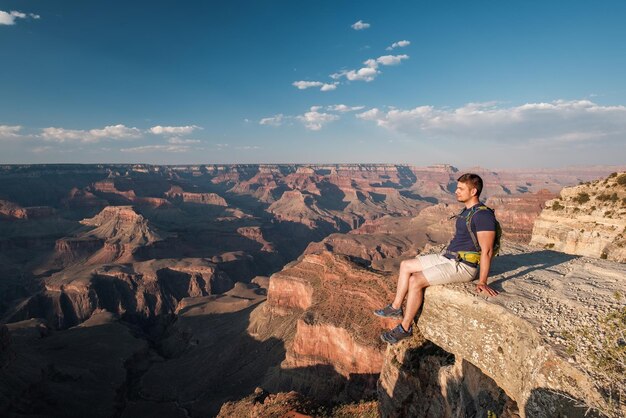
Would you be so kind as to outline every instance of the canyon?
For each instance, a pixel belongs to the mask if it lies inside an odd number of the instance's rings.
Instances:
[[[496,171],[474,168],[488,183],[483,195],[505,227],[505,248],[495,261],[493,279],[502,295],[488,300],[473,293],[471,285],[430,288],[413,339],[397,347],[385,347],[377,336],[396,322],[375,317],[370,313],[393,297],[397,268],[402,259],[441,249],[454,233],[450,218],[459,211],[453,192],[460,171],[452,166],[417,167],[381,164],[339,164],[335,165],[210,165],[188,166],[113,165],[0,166],[0,375],[0,414],[52,416],[237,416],[238,411],[274,409],[283,398],[293,412],[314,411],[316,406],[392,416],[485,416],[549,416],[552,409],[582,417],[577,401],[601,411],[607,408],[602,380],[583,359],[586,352],[568,353],[566,336],[589,326],[624,304],[612,296],[624,290],[626,275],[620,257],[620,235],[600,230],[604,253],[577,253],[556,246],[570,233],[558,233],[552,246],[541,238],[557,230],[552,212],[554,198],[567,203],[584,192],[596,198],[607,193],[578,189],[604,187],[618,196],[591,214],[595,223],[609,210],[616,216],[601,222],[613,231],[623,218],[619,174],[602,181],[614,168],[597,167],[560,170]],[[591,281],[593,298],[587,301]]]

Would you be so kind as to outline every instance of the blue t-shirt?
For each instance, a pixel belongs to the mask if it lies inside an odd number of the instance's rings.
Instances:
[[[466,208],[456,219],[456,232],[454,237],[448,247],[448,251],[456,252],[461,251],[480,251],[480,249],[475,247],[466,224],[466,218],[471,208]],[[476,233],[480,231],[496,231],[496,222],[494,213],[490,210],[480,210],[475,212],[471,219],[471,228],[476,237],[477,237]],[[479,203],[472,207],[484,205],[483,203]]]

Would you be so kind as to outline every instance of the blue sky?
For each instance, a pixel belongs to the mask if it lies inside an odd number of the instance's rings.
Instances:
[[[112,162],[181,163],[375,162],[417,164],[449,163],[463,167],[478,165],[494,168],[519,167],[559,167],[574,164],[624,164],[626,151],[626,3],[622,1],[388,1],[196,1],[0,1],[0,163]]]

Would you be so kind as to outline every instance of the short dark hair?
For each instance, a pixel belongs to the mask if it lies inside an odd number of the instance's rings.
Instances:
[[[473,173],[467,173],[460,176],[457,180],[459,182],[465,183],[469,185],[471,190],[471,188],[476,188],[477,191],[476,196],[479,197],[482,191],[483,187],[483,182],[482,178],[478,175]]]

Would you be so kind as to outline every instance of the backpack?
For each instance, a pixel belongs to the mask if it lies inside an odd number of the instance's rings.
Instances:
[[[494,215],[495,223],[495,229],[496,235],[494,240],[493,249],[493,256],[497,255],[501,247],[502,228],[500,224],[496,218],[495,220],[495,210],[484,205],[480,205],[472,208],[466,217],[466,224],[469,233],[476,248],[480,250],[480,247],[476,236],[473,232],[471,228],[471,221],[474,215],[479,211],[483,210],[487,210],[491,211]]]
[[[489,210],[493,213],[495,219],[495,211],[492,209],[484,205],[480,205],[472,208],[469,213],[465,216],[466,224],[470,236],[475,246],[479,251],[461,251],[454,253],[457,258],[476,265],[480,263],[480,246],[476,236],[471,228],[471,221],[473,217],[478,211],[485,210]],[[495,230],[496,234],[493,246],[493,256],[497,255],[501,247],[502,227],[496,218],[495,221]],[[461,216],[459,215],[455,216],[456,217]]]

